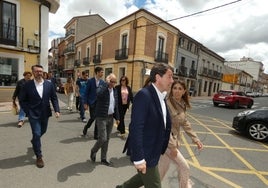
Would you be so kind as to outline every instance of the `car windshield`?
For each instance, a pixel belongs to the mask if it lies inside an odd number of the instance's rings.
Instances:
[[[224,95],[231,95],[234,94],[230,91],[219,91],[219,94]]]

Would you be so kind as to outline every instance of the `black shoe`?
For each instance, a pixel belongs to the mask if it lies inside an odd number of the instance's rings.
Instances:
[[[101,160],[101,164],[108,166],[112,166],[112,164],[106,160]]]
[[[87,135],[87,131],[83,130],[83,135],[86,136]]]
[[[91,161],[95,162],[96,160],[96,153],[94,153],[91,151],[90,157]]]

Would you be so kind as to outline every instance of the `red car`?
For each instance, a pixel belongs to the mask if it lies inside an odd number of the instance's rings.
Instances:
[[[218,106],[220,104],[228,105],[229,106],[236,109],[237,108],[240,106],[247,106],[245,107],[250,108],[253,106],[254,102],[253,98],[246,96],[246,94],[245,93],[241,91],[229,90],[219,90],[218,93],[213,96],[213,102],[214,106]]]

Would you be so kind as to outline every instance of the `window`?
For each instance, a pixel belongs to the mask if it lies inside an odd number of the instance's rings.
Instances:
[[[191,66],[192,69],[196,68],[195,67],[195,61],[193,59]]]
[[[185,66],[185,57],[181,57],[181,66]]]
[[[16,4],[4,1],[0,1],[0,42],[6,44],[15,46],[17,42],[17,34],[16,8]]]
[[[164,51],[164,38],[163,37],[159,37],[158,40],[158,51],[159,53],[163,53]]]
[[[113,72],[112,69],[113,68],[105,68],[105,72],[104,70],[105,74],[105,78],[111,73]]]
[[[125,75],[126,70],[125,69],[127,68],[123,67],[120,67],[119,70],[119,78],[120,78]]]
[[[6,57],[0,56],[0,86],[15,86],[17,81],[19,80],[18,76],[18,70],[19,59],[10,57]]]
[[[101,55],[102,46],[101,43],[98,43],[97,48],[97,55]]]
[[[184,39],[185,38],[181,37],[179,39],[179,46],[182,47],[184,46]]]
[[[90,56],[90,48],[88,46],[86,49],[86,57],[89,58]]]
[[[126,49],[127,47],[127,34],[123,34],[122,37],[121,47],[122,49]]]
[[[207,90],[207,81],[205,81],[204,88],[204,92],[208,91]]]

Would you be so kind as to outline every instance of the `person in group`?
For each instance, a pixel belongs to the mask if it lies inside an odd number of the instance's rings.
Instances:
[[[124,121],[126,112],[129,107],[131,101],[132,104],[133,100],[133,94],[131,89],[129,85],[128,86],[129,81],[127,77],[125,75],[120,78],[120,84],[115,87],[117,89],[118,99],[118,106],[119,110],[120,122],[118,126],[117,125],[117,129],[119,132],[119,136],[121,136],[124,140],[126,137],[125,127],[125,123]]]
[[[56,78],[54,77],[52,72],[48,72],[47,77],[48,77],[47,80],[50,81],[51,81],[51,82],[55,88],[55,91],[57,87],[56,84]]]
[[[79,98],[80,98],[79,94],[79,90],[77,89],[75,89],[75,101],[76,111],[78,112],[80,108],[80,102]],[[80,78],[79,76],[76,81],[77,82]]]
[[[91,126],[91,125],[94,121],[96,117],[95,113],[97,94],[97,88],[105,83],[102,79],[103,75],[103,68],[101,67],[96,67],[94,71],[95,72],[95,76],[89,79],[87,83],[86,92],[85,90],[84,108],[87,109],[89,108],[90,118],[87,123],[84,127],[83,132],[83,136],[85,136],[87,135],[87,131]],[[98,126],[97,128],[96,123],[95,121],[94,134],[94,139],[97,140],[98,138]]]
[[[191,107],[189,101],[189,96],[186,85],[184,81],[177,80],[172,84],[170,93],[167,100],[167,105],[170,113],[172,125],[170,137],[168,147],[164,155],[160,156],[159,167],[159,171],[161,180],[163,179],[166,173],[169,168],[170,163],[173,161],[177,166],[179,185],[180,188],[192,188],[192,183],[189,177],[189,167],[186,160],[183,156],[179,150],[180,145],[181,135],[180,130],[182,127],[185,132],[192,140],[197,146],[199,150],[203,149],[203,144],[199,139],[196,134],[192,129],[190,122],[186,119],[186,109]]]
[[[84,109],[88,109],[89,107],[90,117],[90,118],[85,126],[84,125],[83,132],[83,136],[86,136],[87,132],[88,129],[90,128],[96,117],[95,113],[96,103],[96,94],[97,88],[105,83],[102,79],[104,72],[102,67],[96,67],[94,71],[95,73],[95,77],[92,77],[87,83],[86,89],[84,97]],[[94,139],[97,139],[98,132],[96,124],[96,122],[95,121],[94,134]]]
[[[49,117],[52,116],[52,111],[50,107],[50,102],[51,102],[57,119],[60,115],[60,112],[58,100],[54,86],[48,81],[43,79],[43,67],[40,65],[32,65],[32,73],[35,79],[30,80],[25,83],[24,88],[20,93],[21,105],[25,112],[28,117],[31,126],[32,134],[32,138],[31,142],[33,147],[34,152],[37,158],[36,161],[36,167],[40,168],[44,167],[44,162],[42,157],[43,157],[41,149],[41,137],[45,134],[47,130]]]
[[[96,154],[101,147],[101,164],[108,166],[111,166],[111,163],[107,161],[107,154],[109,141],[111,133],[113,128],[114,120],[115,119],[118,126],[119,120],[118,103],[117,92],[116,94],[116,89],[114,88],[117,81],[116,80],[116,76],[112,73],[106,77],[106,84],[100,86],[97,90],[97,96],[95,113],[96,117],[96,123],[98,130],[98,138],[96,142],[91,150],[90,154],[90,158],[94,163],[96,160]]]
[[[18,81],[16,85],[15,91],[14,91],[12,99],[13,99],[13,105],[15,102],[17,97],[20,105],[20,94],[24,86],[27,81],[31,80],[32,74],[31,72],[27,71],[26,70],[23,74],[24,78]],[[22,107],[21,106],[19,111],[18,118],[18,127],[21,128],[23,126],[25,118],[25,114],[26,115]]]
[[[83,101],[85,97],[86,87],[88,80],[88,76],[89,76],[87,72],[86,71],[82,71],[82,77],[76,81],[76,89],[79,96],[79,103],[80,103],[79,107],[80,115],[80,119],[83,120],[81,121],[85,123],[87,122],[85,116],[84,102],[85,101]]]
[[[126,141],[127,152],[133,162],[135,167],[137,170],[137,174],[121,185],[115,186],[118,188],[137,188],[143,186],[146,188],[161,188],[161,182],[158,167],[158,162],[161,154],[165,152],[168,144],[171,128],[171,120],[165,101],[166,94],[173,82],[173,68],[167,64],[157,63],[152,68],[150,74],[150,84],[138,91],[134,98],[132,107],[131,120],[129,128],[129,134],[127,142]]]
[[[67,109],[70,111],[72,111],[73,107],[73,101],[74,97],[75,87],[72,77],[68,77],[67,80],[67,81],[64,86],[64,92],[67,97]]]
[[[48,73],[47,72],[43,72],[43,79],[47,80],[48,78]]]

